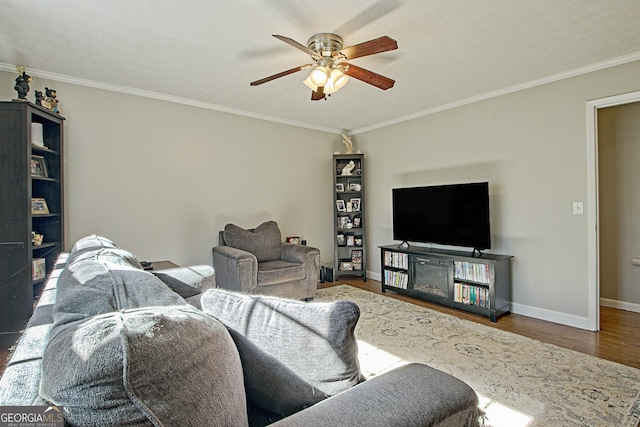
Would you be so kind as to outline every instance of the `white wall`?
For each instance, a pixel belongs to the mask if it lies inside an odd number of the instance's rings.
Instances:
[[[512,254],[512,298],[514,311],[587,328],[587,217],[572,215],[572,202],[587,200],[586,137],[585,101],[635,90],[640,87],[640,62],[634,62],[475,103],[355,136],[367,156],[367,199],[369,252],[377,251],[377,246],[392,243],[391,214],[391,188],[398,187],[489,180],[490,188],[493,253]],[[380,273],[379,257],[370,256],[369,270]]]
[[[48,86],[57,89],[61,114],[65,117],[65,185],[67,250],[80,237],[93,233],[105,235],[144,260],[171,260],[181,265],[204,263],[211,264],[211,248],[218,243],[218,231],[228,222],[252,228],[271,218],[279,222],[284,236],[298,235],[320,249],[324,259],[333,260],[332,233],[332,154],[341,137],[332,134],[284,125],[188,106],[86,87],[34,78],[29,95],[31,100],[34,90]],[[8,100],[15,97],[13,74],[0,72],[0,99]]]

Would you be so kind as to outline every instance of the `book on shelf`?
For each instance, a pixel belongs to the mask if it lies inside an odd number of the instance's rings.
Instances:
[[[454,261],[454,277],[461,280],[466,280],[481,283],[490,283],[490,271],[489,264],[463,261]]]
[[[485,308],[490,308],[489,288],[481,285],[475,285],[456,281],[454,284],[454,301],[465,304],[477,306]]]
[[[44,258],[34,258],[32,261],[32,280],[40,280],[45,278],[46,273],[46,269],[45,265],[46,262]]]
[[[400,271],[384,270],[384,284],[388,286],[404,289],[407,289],[408,283],[408,274]]]
[[[396,268],[408,269],[408,258],[409,260],[408,254],[404,253],[385,251],[384,254],[384,262],[385,266]]]

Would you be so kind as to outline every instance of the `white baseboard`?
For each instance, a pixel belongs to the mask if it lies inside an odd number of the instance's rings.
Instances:
[[[511,302],[511,311],[512,313],[526,316],[542,320],[565,325],[582,329],[589,330],[588,318],[545,309]]]
[[[371,272],[373,271],[367,271],[366,274],[367,274],[367,278],[370,278],[374,280],[382,282],[381,281],[381,273]]]
[[[604,298],[600,298],[600,305],[606,307],[624,310],[634,312],[640,313],[640,304],[638,304],[622,301],[615,300]]]

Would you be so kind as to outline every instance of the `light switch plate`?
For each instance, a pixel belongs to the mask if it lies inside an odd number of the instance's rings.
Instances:
[[[583,215],[583,202],[579,201],[575,202],[573,202],[573,215]]]

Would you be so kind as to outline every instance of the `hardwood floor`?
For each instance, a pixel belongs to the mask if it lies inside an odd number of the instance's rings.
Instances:
[[[637,332],[640,328],[640,314],[628,311],[602,307],[600,311],[601,328],[599,332],[588,331],[516,314],[510,314],[500,317],[497,322],[493,323],[486,317],[446,307],[387,291],[384,295],[415,304],[499,329],[514,333],[534,339],[636,368],[640,368],[640,336]],[[377,293],[382,295],[380,282],[369,279],[365,282],[360,278],[343,278],[338,282],[321,284],[319,288],[334,286],[340,283],[346,283],[359,288]]]
[[[496,323],[492,323],[486,317],[434,304],[387,291],[384,295],[446,313],[465,319],[548,343],[636,368],[640,368],[640,337],[637,332],[640,328],[640,313],[601,307],[600,317],[601,321],[601,331],[597,332],[588,331],[515,314],[510,314],[500,317]],[[339,282],[321,284],[319,288],[334,286],[340,283],[346,283],[359,288],[381,294],[380,282],[369,279],[365,283],[360,277],[351,279],[343,279]],[[7,358],[10,354],[9,349],[18,339],[18,334],[0,334],[0,372],[4,371]]]

